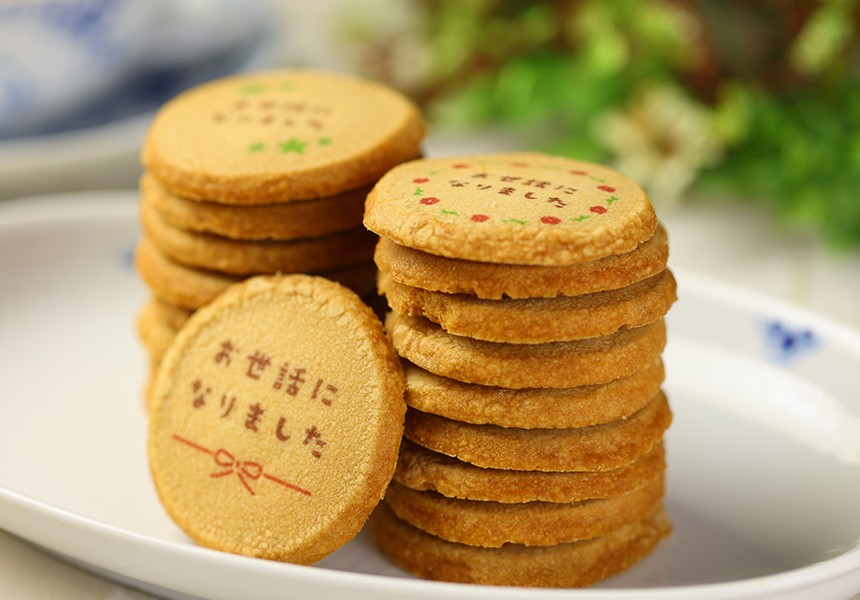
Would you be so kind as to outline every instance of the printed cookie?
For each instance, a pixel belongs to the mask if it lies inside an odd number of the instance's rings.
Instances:
[[[428,533],[449,541],[484,547],[499,547],[508,543],[523,544],[527,546],[548,546],[592,538],[607,534],[621,526],[648,516],[659,506],[664,494],[663,476],[643,487],[619,496],[568,503],[555,503],[539,501],[512,504],[448,498],[434,492],[412,490],[395,482],[390,485],[384,499],[397,517]]]
[[[454,420],[475,424],[487,424],[525,429],[554,429],[586,427],[610,422],[629,416],[644,407],[659,391],[665,376],[663,362],[659,359],[644,369],[624,378],[617,379],[605,384],[567,388],[527,388],[515,390],[504,388],[465,383],[436,375],[405,361],[404,366],[407,382],[406,401],[408,405],[422,412],[434,414]]]
[[[407,439],[423,447],[484,468],[530,471],[601,471],[617,469],[630,465],[649,452],[662,438],[673,417],[665,395],[661,392],[641,410],[627,418],[601,425],[567,429],[527,429],[505,428],[492,425],[473,425],[418,411],[411,408],[407,410],[404,434]]]
[[[568,503],[591,499],[618,496],[639,489],[661,477],[665,469],[665,454],[662,442],[658,443],[645,455],[629,465],[613,470],[587,472],[548,472],[482,468],[427,449],[403,439],[394,480],[411,489],[422,491],[433,491],[450,498],[507,503],[522,503],[536,501],[556,503]]]
[[[648,196],[638,185],[623,175],[603,166],[540,153],[510,153],[490,155],[416,160],[393,168],[381,178],[367,198],[364,222],[367,228],[402,245],[437,255],[482,262],[558,266],[587,262],[631,251],[654,235],[657,220]]]
[[[140,208],[144,233],[169,258],[184,265],[236,275],[248,275],[279,272],[290,273],[304,273],[336,269],[371,262],[376,238],[362,227],[321,237],[284,241],[242,241],[209,234],[196,233],[171,226],[155,211],[145,205]]]
[[[623,329],[612,335],[576,341],[526,345],[488,342],[450,334],[437,325],[421,317],[411,317],[392,312],[386,316],[386,329],[399,355],[432,373],[464,382],[515,389],[535,387],[569,388],[609,382],[619,378],[626,377],[651,365],[662,353],[666,340],[665,324],[662,318],[653,324],[633,329]]]
[[[403,427],[405,382],[399,363],[377,319],[353,292],[318,276],[291,275],[252,278],[236,285],[190,317],[165,355],[152,387],[150,419],[149,456],[153,481],[167,513],[197,544],[233,553],[305,564],[313,563],[353,538],[383,495],[395,468]]]
[[[620,288],[653,276],[665,269],[668,258],[668,236],[659,222],[655,234],[632,251],[589,262],[562,267],[551,267],[527,265],[506,265],[442,257],[399,245],[385,238],[380,239],[375,250],[374,259],[379,269],[401,284],[433,291],[468,294],[487,299],[554,298],[558,296],[573,296]]]
[[[155,296],[164,302],[179,307],[192,310],[198,309],[211,301],[219,294],[235,283],[241,281],[243,277],[184,266],[164,256],[146,236],[139,240],[134,259],[136,270]],[[360,295],[365,295],[373,290],[376,270],[372,262],[351,267],[316,274],[340,283]]]
[[[338,195],[314,200],[251,206],[240,206],[204,201],[187,200],[171,194],[150,175],[144,175],[140,182],[142,204],[156,211],[173,227],[201,233],[209,233],[237,240],[288,240],[321,236],[356,228],[362,224],[365,197],[371,187],[367,186]]]
[[[449,333],[486,341],[529,344],[576,340],[609,335],[624,327],[634,328],[650,324],[664,316],[676,299],[676,281],[667,268],[659,274],[621,289],[570,297],[487,300],[464,294],[447,294],[399,284],[381,272],[377,280],[379,292],[384,295],[391,309],[401,314],[423,317],[439,325]]]
[[[529,547],[522,545],[510,544],[497,548],[485,548],[446,541],[426,533],[396,517],[384,501],[375,510],[369,522],[369,530],[373,539],[394,563],[417,576],[435,580],[490,585],[540,587],[584,587],[626,570],[650,553],[659,541],[670,534],[672,527],[664,509],[660,508],[647,518],[621,527],[603,536],[584,541],[548,546]]]
[[[229,77],[205,84],[180,94],[160,109],[148,131],[142,149],[142,164],[173,194],[185,198],[235,204],[265,204],[332,196],[370,184],[392,167],[417,155],[426,128],[416,105],[400,94],[379,84],[345,75],[299,70],[284,70]]]

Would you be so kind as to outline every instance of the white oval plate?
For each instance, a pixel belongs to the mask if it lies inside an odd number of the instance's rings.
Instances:
[[[414,579],[389,563],[363,534],[312,568],[225,554],[195,546],[171,523],[159,504],[148,477],[142,392],[147,376],[146,357],[135,336],[135,315],[148,294],[131,267],[131,253],[138,234],[135,193],[114,191],[0,203],[0,404],[0,527],[88,569],[171,598],[205,597],[213,599],[338,598],[389,599],[662,598],[716,598],[845,599],[860,590],[860,355],[860,334],[781,302],[737,290],[689,273],[677,273],[681,298],[670,314],[666,388],[676,416],[668,435],[669,464],[667,506],[676,530],[654,553],[627,572],[586,590],[531,590],[437,583]]]

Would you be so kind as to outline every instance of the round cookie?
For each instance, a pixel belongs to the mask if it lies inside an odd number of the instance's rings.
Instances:
[[[402,245],[437,255],[482,262],[558,266],[592,261],[633,250],[653,235],[658,221],[647,194],[634,182],[622,174],[600,165],[537,153],[505,153],[488,155],[415,160],[393,168],[379,180],[367,198],[364,222],[367,228]]]
[[[177,96],[159,110],[148,131],[142,149],[142,164],[173,194],[186,198],[234,204],[264,204],[332,196],[370,184],[396,164],[416,157],[426,129],[417,107],[402,95],[382,85],[346,75],[296,69],[237,75],[200,85]]]
[[[403,285],[380,272],[378,279],[378,289],[385,297],[392,310],[402,314],[427,318],[452,334],[493,342],[529,344],[576,340],[609,335],[624,327],[634,328],[653,323],[665,315],[676,299],[676,282],[671,272],[667,268],[659,274],[621,289],[570,297],[487,300],[464,294],[446,294]]]
[[[384,501],[375,510],[369,522],[369,530],[373,539],[393,562],[417,576],[434,580],[488,585],[542,587],[586,587],[627,569],[652,551],[659,541],[670,534],[672,527],[664,509],[660,508],[647,518],[623,526],[603,536],[584,541],[548,546],[529,547],[522,545],[510,544],[497,548],[483,548],[450,542],[424,532],[397,518]]]
[[[171,194],[150,175],[146,174],[142,178],[140,184],[142,203],[158,212],[168,223],[177,228],[202,233],[209,233],[237,240],[288,240],[315,237],[347,230],[361,226],[365,199],[370,187],[366,186],[334,196],[313,200],[250,206],[239,206],[213,202],[188,200]]]
[[[139,240],[135,253],[134,261],[136,270],[155,296],[164,302],[186,309],[194,310],[208,303],[231,285],[242,280],[240,276],[232,275],[184,266],[167,257],[145,236]],[[337,270],[315,273],[342,284],[360,295],[368,294],[372,290],[376,270],[372,262]]]
[[[586,427],[610,422],[629,416],[644,407],[659,391],[665,376],[664,364],[659,358],[646,368],[627,377],[614,380],[609,383],[571,388],[533,388],[513,389],[465,383],[436,375],[405,361],[404,366],[407,381],[406,402],[412,408],[458,421],[475,424],[486,424],[525,429],[557,429]]]
[[[355,294],[327,279],[302,275],[255,277],[232,287],[211,304],[197,311],[183,327],[162,361],[152,387],[148,452],[153,480],[163,506],[174,521],[198,544],[228,552],[304,564],[313,563],[353,538],[383,495],[395,468],[403,426],[405,382],[400,365],[377,319]]]
[[[655,275],[665,269],[668,259],[668,237],[664,228],[658,223],[655,234],[632,251],[589,262],[562,267],[551,267],[528,265],[507,265],[457,259],[438,256],[400,245],[386,238],[380,239],[375,250],[374,259],[378,267],[392,279],[402,284],[433,291],[469,294],[485,299],[524,298],[571,296],[621,288]]]
[[[517,389],[535,387],[567,388],[604,383],[628,376],[651,365],[661,354],[666,342],[666,333],[663,318],[652,324],[633,329],[623,329],[611,335],[583,340],[537,344],[509,344],[483,341],[447,333],[439,326],[421,317],[411,317],[392,312],[386,316],[386,330],[400,356],[432,373],[463,382]]]
[[[384,500],[397,517],[428,533],[449,541],[484,547],[499,547],[508,543],[523,544],[527,546],[548,546],[592,538],[607,534],[621,526],[648,516],[659,506],[664,494],[663,475],[638,489],[619,496],[568,503],[555,503],[539,501],[509,504],[490,501],[468,500],[448,498],[434,492],[414,490],[394,482],[389,487]]]
[[[169,347],[182,323],[177,324],[175,320],[179,318],[179,314],[163,307],[167,306],[155,299],[150,299],[139,311],[137,317],[137,329],[138,335],[149,355],[151,364],[157,365]]]
[[[450,498],[509,503],[522,503],[535,501],[566,503],[617,496],[640,488],[660,477],[665,469],[665,452],[662,443],[658,443],[645,455],[629,465],[612,470],[588,472],[548,472],[482,468],[424,448],[404,438],[393,480],[407,487],[421,491],[433,491]]]
[[[193,267],[235,275],[248,275],[279,272],[289,273],[331,270],[371,262],[376,237],[362,227],[342,232],[319,237],[285,241],[254,241],[234,240],[224,237],[193,232],[177,228],[169,224],[152,207],[141,205],[141,219],[145,233],[161,252],[176,262]]]
[[[473,425],[421,412],[411,408],[407,409],[404,437],[423,447],[484,468],[529,471],[606,471],[625,467],[637,461],[660,442],[672,419],[672,414],[665,396],[661,391],[649,404],[633,415],[610,423],[588,427],[567,429],[527,429],[505,428],[492,425]]]

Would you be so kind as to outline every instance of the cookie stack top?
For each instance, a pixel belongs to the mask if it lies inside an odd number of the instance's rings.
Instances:
[[[368,197],[364,222],[369,229],[402,245],[445,257],[483,262],[528,265],[563,266],[596,260],[631,251],[654,235],[657,219],[647,194],[634,182],[621,174],[600,165],[535,153],[508,153],[485,156],[414,161],[395,168],[377,185]]]
[[[266,204],[331,196],[372,183],[393,166],[415,157],[426,127],[416,106],[402,95],[382,85],[345,75],[303,70],[285,70],[230,77],[199,86],[169,101],[157,114],[143,143],[142,164],[173,194],[186,198],[234,204]]]

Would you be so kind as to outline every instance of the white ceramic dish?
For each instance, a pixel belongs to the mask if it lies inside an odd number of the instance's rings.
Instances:
[[[386,561],[363,534],[316,566],[303,567],[235,556],[196,547],[165,516],[150,485],[145,454],[145,424],[141,395],[146,377],[146,359],[136,340],[134,318],[147,293],[131,268],[131,252],[138,233],[134,193],[92,193],[0,203],[0,404],[0,527],[84,567],[170,598],[303,598],[550,599],[715,598],[845,599],[860,591],[860,397],[856,391],[860,366],[860,334],[775,300],[743,292],[687,273],[678,273],[681,299],[671,312],[667,389],[676,417],[668,435],[669,465],[667,506],[676,530],[655,552],[628,572],[586,590],[528,590],[436,583],[413,579]]]

